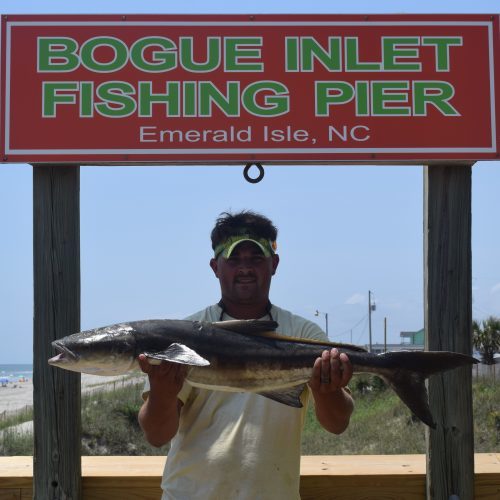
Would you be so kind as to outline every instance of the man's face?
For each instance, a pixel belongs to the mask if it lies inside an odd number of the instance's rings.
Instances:
[[[223,299],[236,303],[246,304],[257,303],[268,298],[271,280],[276,270],[279,260],[278,254],[266,258],[259,247],[252,242],[244,241],[236,246],[228,260],[221,256],[211,260],[210,264],[216,276],[220,282]]]

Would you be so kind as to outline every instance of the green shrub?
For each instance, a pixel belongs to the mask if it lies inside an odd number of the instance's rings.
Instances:
[[[340,436],[329,434],[321,428],[314,415],[314,410],[310,404],[304,427],[301,453],[310,455],[319,454],[331,455],[350,454],[404,454],[425,452],[425,426],[413,417],[409,410],[392,391],[374,387],[378,384],[369,376],[354,377],[351,385],[355,402],[355,409],[348,429]],[[100,391],[82,396],[82,455],[166,455],[169,447],[155,448],[147,443],[137,421],[137,416],[142,403],[141,394],[143,385],[141,383],[117,388],[111,391]],[[475,452],[500,453],[500,383],[482,381],[473,383]],[[20,433],[6,427],[0,440],[0,456],[31,455],[33,451],[32,434]],[[10,421],[12,426],[31,418],[31,412],[27,412],[22,416]]]

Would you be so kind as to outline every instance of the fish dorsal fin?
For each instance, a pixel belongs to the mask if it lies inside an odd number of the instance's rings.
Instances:
[[[232,320],[215,322],[211,323],[213,326],[234,332],[248,334],[254,334],[258,335],[262,332],[274,331],[278,326],[278,322],[267,320],[262,320],[250,319],[248,320]]]
[[[146,352],[144,353],[150,364],[154,365],[159,364],[163,361],[165,361],[182,364],[193,366],[206,366],[210,364],[209,361],[204,358],[184,344],[176,343],[172,343],[168,348],[163,351],[153,352]]]
[[[252,335],[279,340],[305,344],[321,345],[330,348],[347,349],[359,352],[367,352],[366,348],[350,344],[338,343],[312,339],[286,336],[274,331],[278,326],[278,322],[266,320],[253,320],[232,320],[216,322],[211,323],[213,326],[237,333]]]
[[[325,341],[317,339],[294,337],[287,336],[280,334],[276,332],[263,332],[261,333],[257,333],[256,335],[267,338],[298,343],[315,345],[322,346],[329,348],[348,349],[352,351],[361,352],[368,352],[365,348],[358,346],[350,344]]]

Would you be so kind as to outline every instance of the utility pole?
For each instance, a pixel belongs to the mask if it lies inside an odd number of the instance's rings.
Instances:
[[[315,316],[320,316],[318,315],[323,314],[325,317],[325,325],[326,327],[325,332],[328,338],[328,313],[322,312],[316,309]]]
[[[384,352],[387,352],[387,317],[384,317]]]
[[[371,299],[371,292],[369,289],[368,296],[368,305],[369,325],[369,352],[372,352],[372,330],[371,313],[376,310],[376,308],[375,304],[372,304]]]

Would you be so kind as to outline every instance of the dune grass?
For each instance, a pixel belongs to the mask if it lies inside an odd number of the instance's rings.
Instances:
[[[169,447],[156,448],[147,443],[139,426],[137,416],[142,403],[141,395],[144,383],[137,383],[111,392],[101,391],[86,395],[82,400],[82,455],[166,455]]]
[[[31,406],[27,406],[14,412],[2,414],[0,417],[0,431],[7,429],[13,426],[29,421],[33,419],[33,410]]]
[[[356,404],[349,428],[340,436],[332,435],[324,431],[315,420],[313,407],[309,408],[303,434],[302,451],[304,455],[380,454],[408,454],[425,452],[425,425],[414,419],[408,409],[391,390],[386,389],[379,381],[366,376],[354,379],[351,385]],[[167,455],[168,446],[158,449],[147,444],[137,422],[137,416],[141,403],[142,384],[133,384],[110,391],[98,391],[82,396],[82,455]],[[500,384],[491,381],[474,382],[473,387],[475,452],[500,452]],[[3,432],[0,441],[0,455],[31,455],[33,449],[31,433],[17,433],[11,426],[33,418],[29,411],[15,417]]]
[[[409,411],[392,391],[381,388],[374,389],[372,385],[368,387],[372,390],[361,392],[357,390],[354,382],[353,395],[355,402],[355,408],[349,427],[343,434],[338,436],[327,433],[322,430],[315,417],[312,404],[309,408],[302,439],[302,455],[339,455],[362,454],[409,454],[425,452],[425,425],[413,419]]]
[[[348,429],[340,436],[331,435],[322,430],[316,420],[313,408],[309,407],[302,440],[302,455],[388,454],[406,454],[425,453],[425,425],[415,418],[408,409],[393,392],[377,381],[365,376],[355,376],[352,384],[355,407]],[[475,452],[500,452],[500,384],[493,381],[473,382],[473,399]],[[367,385],[371,390],[367,391]]]

